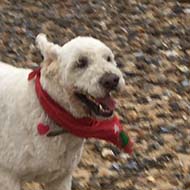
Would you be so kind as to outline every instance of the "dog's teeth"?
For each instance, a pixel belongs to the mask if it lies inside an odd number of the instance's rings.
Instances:
[[[110,113],[110,110],[104,109],[101,104],[99,104],[99,108],[102,112],[106,113]]]
[[[96,99],[88,94],[86,96],[85,94],[83,95],[87,97],[85,98],[87,98],[92,102],[95,104],[96,104],[96,105],[99,109],[99,111],[100,109],[102,113],[106,113],[109,114],[110,112],[110,110],[103,107],[100,103],[96,101]],[[110,91],[109,95],[113,94],[111,92]]]
[[[88,99],[94,102],[95,103],[96,103],[94,98],[92,96],[88,95],[87,94]]]
[[[103,110],[103,108],[101,104],[99,104],[99,107],[102,112]]]

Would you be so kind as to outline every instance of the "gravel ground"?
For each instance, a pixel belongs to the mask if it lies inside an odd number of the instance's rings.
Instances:
[[[118,65],[122,70],[126,79],[125,95],[118,97],[118,112],[124,125],[135,141],[135,151],[133,156],[129,157],[111,145],[103,142],[91,140],[86,143],[84,153],[78,168],[74,174],[73,190],[165,190],[190,190],[190,73],[190,0],[183,1],[145,0],[90,0],[66,0],[62,1],[56,0],[0,0],[0,59],[11,64],[21,67],[33,67],[33,62],[39,64],[42,58],[34,45],[35,36],[40,32],[46,33],[51,40],[62,45],[67,41],[78,35],[90,35],[101,40],[111,47],[115,54]],[[32,183],[23,185],[25,190],[31,189],[36,190],[40,188],[38,184]]]

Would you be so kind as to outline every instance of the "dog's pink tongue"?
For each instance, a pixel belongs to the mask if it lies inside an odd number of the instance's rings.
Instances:
[[[115,109],[116,103],[114,99],[109,96],[105,96],[104,98],[98,98],[97,101],[102,104],[106,106],[108,108],[109,108],[110,111],[113,111]]]

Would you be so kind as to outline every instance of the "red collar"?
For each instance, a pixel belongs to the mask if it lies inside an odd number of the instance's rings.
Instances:
[[[51,98],[45,90],[43,90],[40,81],[40,68],[31,72],[28,77],[28,80],[31,80],[35,78],[35,88],[37,96],[42,107],[49,117],[62,128],[74,135],[83,138],[93,138],[105,140],[114,144],[120,148],[121,148],[126,152],[131,154],[132,152],[132,147],[133,143],[131,142],[129,138],[124,132],[119,120],[117,116],[114,116],[112,119],[100,121],[101,120],[97,120],[90,118],[76,118],[74,117],[57,103]],[[41,123],[39,124],[38,125],[38,133],[42,135],[43,134],[47,134],[49,130],[49,126],[44,125]]]

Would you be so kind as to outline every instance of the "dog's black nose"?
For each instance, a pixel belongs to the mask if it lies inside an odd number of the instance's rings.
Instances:
[[[105,89],[110,90],[115,90],[118,85],[119,81],[119,77],[115,74],[111,73],[105,73],[100,79],[100,83]]]

